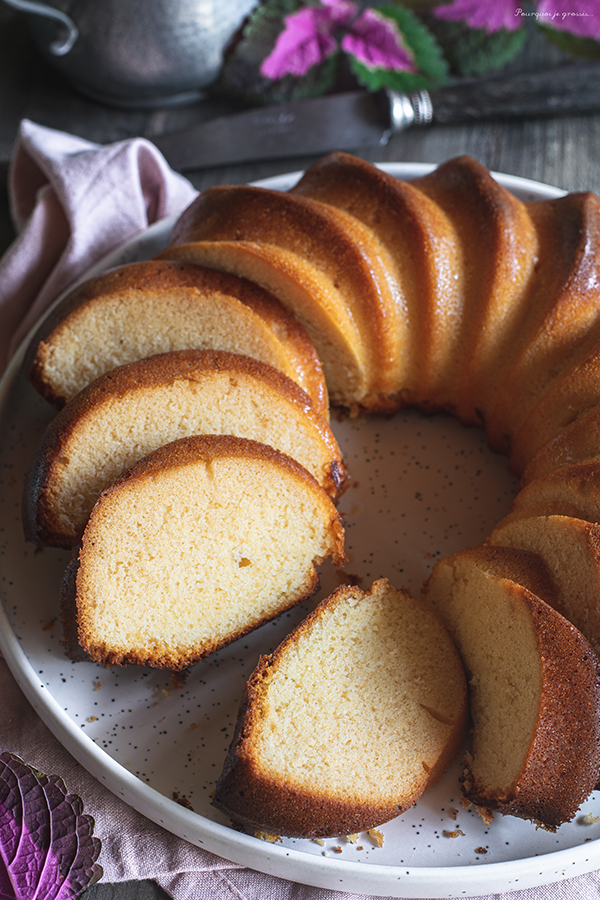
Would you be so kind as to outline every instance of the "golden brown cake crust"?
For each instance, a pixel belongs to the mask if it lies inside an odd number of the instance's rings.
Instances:
[[[457,236],[451,222],[439,206],[409,182],[402,182],[366,161],[346,153],[334,152],[313,163],[290,192],[329,204],[353,216],[374,232],[390,254],[389,275],[399,298],[393,316],[398,334],[397,355],[397,374],[402,388],[395,396],[395,405],[416,404],[430,411],[443,406],[435,398],[446,376],[448,366],[454,358],[456,331],[447,312],[458,304],[462,285],[456,275]]]
[[[462,667],[452,643],[440,621],[427,607],[420,607],[423,628],[426,623],[437,640],[444,644],[447,660],[446,676],[454,691],[452,709],[443,709],[448,716],[446,742],[435,765],[426,771],[424,762],[413,790],[403,792],[399,785],[387,802],[337,796],[334,789],[319,789],[316,784],[308,790],[267,775],[256,755],[255,734],[269,716],[268,688],[271,677],[288,652],[296,654],[299,639],[326,625],[328,616],[340,602],[350,597],[357,603],[375,602],[378,594],[389,589],[387,580],[381,578],[366,593],[357,588],[342,586],[325,599],[280,645],[270,656],[261,658],[246,686],[231,747],[215,792],[214,805],[241,824],[273,833],[299,837],[332,837],[359,832],[390,820],[412,806],[426,789],[434,785],[452,762],[463,745],[467,721],[466,688]],[[378,747],[365,746],[366,759],[371,752],[377,759]],[[349,773],[349,788],[353,784]]]
[[[439,562],[423,588],[423,599],[433,605],[455,638],[469,678],[474,737],[473,753],[467,756],[463,784],[467,798],[476,805],[531,820],[552,832],[561,824],[572,819],[582,801],[594,790],[600,771],[600,661],[584,636],[550,605],[557,596],[553,578],[538,555],[513,548],[486,546],[461,551]],[[517,739],[510,752],[498,745],[510,721]],[[512,637],[503,636],[513,627]],[[484,646],[486,635],[491,647]],[[532,589],[545,597],[546,603]]]
[[[246,634],[310,596],[318,588],[319,580],[315,567],[329,555],[334,565],[341,566],[346,560],[344,549],[344,531],[339,513],[313,476],[296,461],[271,447],[252,440],[225,435],[199,435],[178,440],[164,446],[145,457],[104,491],[95,506],[83,536],[76,579],[77,591],[78,643],[93,661],[118,666],[131,664],[176,670],[182,670]],[[134,510],[138,501],[138,485],[143,485],[146,492],[151,489],[153,497],[157,497],[162,478],[166,475],[170,478],[188,467],[204,466],[211,480],[218,460],[238,461],[246,472],[249,460],[266,462],[272,475],[276,472],[282,486],[290,481],[296,482],[298,488],[311,502],[315,517],[327,542],[327,551],[323,556],[304,561],[302,571],[297,574],[304,580],[293,589],[293,596],[288,596],[290,590],[274,598],[268,613],[251,612],[240,625],[227,626],[224,634],[206,639],[186,649],[153,639],[136,648],[120,649],[112,647],[108,641],[98,635],[92,612],[86,603],[87,591],[93,592],[99,562],[96,547],[106,528],[111,529],[111,513],[115,510],[124,509],[131,500]],[[157,498],[156,503],[159,511],[163,508]],[[196,563],[202,571],[202,559]]]
[[[521,484],[525,486],[537,478],[550,475],[554,471],[567,466],[586,462],[597,458],[600,454],[600,407],[595,407],[575,420],[547,442],[536,452],[527,465],[521,477]]]
[[[591,646],[576,628],[532,594],[526,591],[525,599],[530,606],[538,637],[544,684],[540,705],[541,712],[538,727],[520,778],[514,790],[506,795],[491,797],[481,792],[468,769],[465,775],[464,785],[466,796],[478,806],[498,809],[502,813],[528,819],[550,831],[573,818],[581,804],[595,788],[600,776],[600,663]]]
[[[51,355],[54,341],[60,341],[63,331],[88,311],[100,308],[105,298],[116,297],[131,305],[130,322],[135,324],[137,304],[144,304],[147,293],[175,297],[183,293],[192,301],[195,296],[218,295],[234,298],[265,324],[281,342],[285,342],[290,358],[287,374],[301,385],[311,397],[316,409],[328,416],[328,398],[320,361],[313,344],[296,318],[274,297],[258,285],[241,277],[184,261],[154,259],[147,261],[123,265],[87,281],[68,295],[43,322],[31,341],[22,367],[36,389],[54,406],[60,410],[68,398],[57,392],[47,378],[45,370]]]
[[[298,421],[298,444],[301,434],[314,435],[314,460],[327,461],[326,468],[313,470],[328,494],[336,501],[347,486],[348,474],[336,441],[327,422],[314,410],[310,399],[299,386],[277,370],[254,359],[220,351],[181,350],[159,355],[111,370],[83,389],[49,424],[29,468],[23,496],[23,523],[26,540],[43,545],[70,547],[79,540],[85,523],[81,521],[81,532],[68,529],[59,515],[61,511],[60,491],[67,478],[73,455],[81,452],[79,443],[88,428],[94,429],[97,416],[103,411],[115,410],[121,398],[129,399],[131,416],[135,409],[135,396],[145,403],[154,389],[164,391],[171,387],[179,393],[186,382],[202,384],[207,375],[221,375],[235,386],[243,377],[250,391],[253,386],[272,395],[273,408],[264,410],[262,422],[268,433],[268,421],[275,408]],[[120,422],[122,434],[129,442],[142,439],[133,420]],[[191,394],[191,403],[197,406],[199,420],[202,412],[202,397]],[[182,434],[169,436],[166,431],[163,444]],[[113,421],[113,442],[118,432],[118,425]],[[244,431],[244,421],[234,431]],[[311,468],[312,459],[302,459]]]
[[[392,358],[396,339],[391,316],[392,299],[388,297],[387,278],[376,253],[372,252],[373,234],[354,218],[326,204],[292,194],[241,185],[210,188],[200,194],[180,218],[173,230],[170,246],[200,242],[245,242],[269,248],[271,252],[282,251],[308,263],[316,275],[324,280],[325,293],[331,295],[333,289],[340,292],[357,331],[357,339],[365,345],[369,382],[369,392],[375,401],[378,394],[394,393],[395,383],[390,381],[390,373],[397,361]]]
[[[496,181],[488,170],[470,156],[460,156],[442,164],[429,174],[411,183],[438,205],[452,223],[456,232],[455,272],[461,281],[461,296],[454,314],[457,318],[453,352],[453,364],[440,388],[440,401],[464,423],[475,424],[485,421],[504,361],[514,339],[534,267],[537,250],[537,237],[526,206]]]
[[[504,522],[520,517],[559,515],[581,519],[600,525],[600,460],[592,459],[557,468],[525,484],[518,493]]]
[[[442,560],[443,564],[452,567],[454,560],[470,560],[473,564],[492,577],[515,581],[550,605],[555,602],[556,586],[547,566],[537,554],[514,547],[496,546],[488,543],[472,548],[466,548]],[[426,599],[428,580],[423,587],[423,594]]]
[[[509,352],[505,369],[501,371],[495,405],[486,419],[486,431],[492,448],[508,453],[513,439],[523,427],[536,402],[556,377],[570,365],[574,356],[593,331],[597,333],[600,326],[598,311],[600,252],[600,200],[593,193],[571,193],[561,198],[530,203],[526,206],[538,232],[540,250],[531,284],[527,293],[527,302],[522,304],[524,315]],[[526,463],[522,457],[517,464],[521,467]]]

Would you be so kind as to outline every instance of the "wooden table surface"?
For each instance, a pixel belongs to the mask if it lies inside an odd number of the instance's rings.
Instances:
[[[151,138],[160,133],[178,129],[193,122],[207,119],[219,112],[219,105],[211,101],[203,101],[191,107],[142,111],[111,109],[78,95],[40,56],[31,40],[22,16],[0,5],[0,254],[8,246],[14,235],[8,211],[6,174],[20,119],[27,118],[102,143],[137,135]],[[437,127],[408,131],[393,137],[385,147],[375,146],[358,154],[372,161],[408,161],[437,163],[460,154],[470,154],[491,169],[548,183],[569,191],[591,190],[600,194],[600,114],[471,126]],[[216,168],[186,174],[198,189],[222,183],[241,183],[302,168],[313,159],[299,158]],[[90,888],[85,894],[86,900],[151,900],[168,896],[151,881],[142,881],[116,885],[102,884]],[[530,69],[557,64],[567,58],[538,39],[532,38],[518,66]]]

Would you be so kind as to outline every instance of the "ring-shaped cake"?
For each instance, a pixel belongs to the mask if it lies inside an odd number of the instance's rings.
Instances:
[[[198,266],[250,283],[292,314],[297,330],[315,345],[333,409],[348,415],[390,414],[409,405],[426,412],[448,411],[465,424],[481,424],[491,448],[505,454],[524,485],[511,511],[480,548],[469,548],[437,564],[422,592],[454,638],[469,679],[475,742],[463,776],[466,796],[480,806],[525,817],[551,830],[570,818],[600,777],[600,534],[596,487],[600,444],[596,443],[598,348],[600,344],[600,200],[588,192],[525,204],[501,186],[484,167],[466,156],[447,162],[430,174],[405,184],[352,155],[337,153],[318,161],[288,193],[243,186],[209,188],[184,212],[173,231],[170,246],[153,262]],[[270,822],[250,817],[242,797],[258,771],[246,761],[243,779],[221,805],[234,817],[268,831]],[[61,354],[59,330],[37,340],[33,369],[37,386],[45,384],[44,361]],[[255,710],[246,701],[226,767],[228,774],[241,762]],[[309,825],[297,826],[293,810],[279,823],[282,834],[315,834]],[[157,468],[152,462],[123,476],[116,486],[124,485]],[[84,533],[81,558],[87,567],[98,563]],[[516,715],[507,752],[498,747]],[[448,724],[455,740],[460,709]],[[163,448],[160,466],[173,465]],[[86,602],[80,591],[76,599],[81,614]],[[440,710],[432,707],[432,718],[440,721]]]

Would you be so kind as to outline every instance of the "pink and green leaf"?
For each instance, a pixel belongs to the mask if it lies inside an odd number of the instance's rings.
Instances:
[[[320,64],[337,51],[338,45],[332,34],[334,20],[329,7],[307,7],[286,17],[284,21],[284,28],[278,37],[272,52],[264,59],[260,70],[262,75],[272,80],[278,80],[286,75],[303,76],[314,66]]]
[[[350,30],[341,41],[342,50],[356,58],[356,60],[372,70],[379,68],[391,71],[402,71],[415,72],[414,56],[407,46],[402,33],[396,21],[374,9],[368,8],[355,21]]]
[[[401,91],[410,91],[437,86],[447,81],[448,67],[440,47],[432,33],[413,12],[405,7],[386,5],[376,7],[377,15],[391,20],[402,36],[403,44],[411,59],[412,69],[389,69],[382,66],[371,68],[354,55],[348,54],[351,68],[359,83],[368,89],[374,91],[385,87]]]

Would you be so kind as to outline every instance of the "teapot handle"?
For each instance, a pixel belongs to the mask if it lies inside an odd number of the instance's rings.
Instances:
[[[55,56],[64,56],[71,50],[78,38],[79,32],[77,27],[70,17],[60,10],[41,2],[37,0],[4,0],[5,3],[15,9],[25,13],[43,16],[57,21],[66,27],[68,32],[66,37],[62,40],[58,38],[51,42],[48,49]]]

